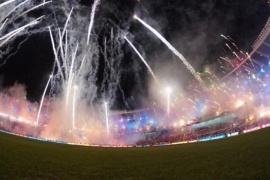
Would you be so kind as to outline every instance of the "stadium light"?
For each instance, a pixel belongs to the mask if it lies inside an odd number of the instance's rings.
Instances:
[[[170,96],[172,91],[171,87],[167,87],[166,89],[167,99],[167,114],[171,113],[170,112]]]

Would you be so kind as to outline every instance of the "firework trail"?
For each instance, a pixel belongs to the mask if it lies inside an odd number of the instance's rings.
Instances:
[[[43,93],[42,98],[40,103],[38,112],[37,116],[36,125],[37,127],[39,125],[40,117],[41,110],[43,105],[45,95],[48,88],[50,82],[53,77],[51,74],[48,80],[45,88]]]
[[[61,78],[64,80],[65,79],[63,74],[59,58],[58,59],[58,54],[56,48],[53,36],[51,29],[51,27],[48,27],[50,35],[52,45],[55,59],[56,63],[58,67],[58,69],[61,75]]]
[[[221,38],[222,37],[227,40],[230,41],[225,35],[221,34]]]
[[[53,1],[47,1],[49,2],[44,2],[40,4],[35,6],[32,8],[31,8],[28,10],[24,12],[16,17],[15,16],[15,20],[16,20],[23,16],[29,12],[39,8],[39,7],[43,6],[52,2]]]
[[[88,31],[87,42],[87,46],[89,44],[91,32],[92,31],[95,15],[96,9],[100,2],[100,0],[95,0],[93,5],[92,8],[90,21]]]
[[[158,85],[160,85],[159,82],[156,77],[154,73],[151,68],[142,56],[136,48],[126,36],[124,37],[125,39],[137,54],[140,58],[142,61],[146,66],[153,77],[155,81]]]
[[[7,1],[3,3],[0,4],[0,8],[2,8],[2,7],[11,3],[15,1],[16,0],[11,0]]]
[[[0,18],[0,47],[2,47],[8,43],[24,33],[26,33],[29,35],[28,29],[40,23],[45,16],[41,16],[27,23],[23,24],[24,21],[16,23],[15,22],[16,20],[34,10],[39,8],[43,5],[46,5],[52,2],[50,1],[43,3],[41,3],[37,5],[33,5],[33,3],[28,0],[22,1],[23,2],[18,1],[10,0],[0,4],[1,13]],[[7,48],[7,52],[8,51],[12,48]],[[8,7],[4,9],[5,8],[8,4]]]
[[[40,21],[44,16],[42,16],[38,18],[23,26],[14,30],[11,32],[5,35],[0,38],[0,47],[1,47],[9,41],[20,34],[22,32],[27,29],[27,28],[35,25],[39,23]]]
[[[122,49],[123,45],[124,45],[122,33],[123,33],[122,30],[118,30],[115,34],[114,29],[110,27],[109,29],[105,29],[105,35],[103,43],[103,50],[101,50],[102,53],[104,58],[103,79],[101,83],[101,89],[100,87],[102,94],[101,93],[102,104],[105,99],[107,101],[109,105],[115,102],[116,98],[116,91],[118,91],[119,90],[122,94],[123,100],[125,100],[125,97],[120,85],[122,69],[121,68],[121,59],[122,61],[124,55]]]
[[[241,59],[236,52],[233,52],[233,53],[237,58],[237,59],[241,61]]]
[[[151,31],[168,47],[184,64],[192,74],[199,82],[205,91],[206,89],[206,87],[205,87],[201,78],[191,65],[189,64],[182,54],[177,51],[162,35],[149,25],[137,16],[135,14],[134,17],[136,19]]]

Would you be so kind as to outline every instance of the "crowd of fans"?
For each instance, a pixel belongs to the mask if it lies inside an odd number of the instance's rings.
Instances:
[[[193,123],[185,125],[179,127],[171,126],[162,128],[153,126],[149,126],[149,128],[144,128],[140,131],[134,131],[131,129],[120,128],[116,134],[115,132],[115,138],[120,140],[135,139],[136,145],[143,145],[141,146],[150,145],[148,146],[157,145],[168,144],[176,142],[198,141],[201,139],[209,137],[213,137],[221,135],[231,134],[236,132],[241,133],[248,129],[264,125],[270,123],[270,118],[266,117],[259,117],[259,115],[256,119],[250,120],[235,118],[234,120],[213,124],[206,126],[197,126],[200,122]],[[35,133],[41,130],[41,127],[35,127],[30,124],[25,124],[18,122],[10,121],[8,117],[1,117],[0,122],[0,130],[2,130],[29,137],[35,136]]]
[[[201,139],[208,137],[214,137],[220,135],[225,135],[235,133],[235,132],[242,133],[247,129],[250,129],[254,127],[261,126],[265,124],[270,123],[270,118],[265,117],[263,118],[258,118],[255,120],[251,121],[244,119],[237,119],[234,121],[229,123],[225,123],[214,125],[199,128],[195,129],[192,126],[192,125],[180,128],[176,128],[166,129],[155,131],[150,133],[146,133],[146,134],[145,138],[137,142],[137,145],[152,145],[165,144],[177,142],[195,141],[199,141]]]

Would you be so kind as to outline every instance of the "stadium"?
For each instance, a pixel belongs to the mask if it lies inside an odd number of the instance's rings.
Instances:
[[[35,50],[40,54],[48,52],[52,54],[43,57],[52,59],[49,65],[44,66],[42,90],[38,91],[39,101],[31,101],[28,93],[34,89],[27,90],[27,85],[16,81],[2,89],[0,95],[0,140],[1,146],[0,179],[7,179],[178,179],[252,179],[256,178],[269,179],[269,159],[267,155],[270,123],[269,88],[270,63],[269,59],[270,39],[270,20],[268,15],[251,48],[245,53],[237,46],[237,42],[230,36],[221,34],[224,52],[218,58],[215,63],[204,63],[202,72],[198,72],[188,60],[163,36],[155,23],[147,21],[145,8],[147,4],[139,1],[133,2],[137,8],[130,16],[130,26],[115,23],[124,20],[107,12],[109,5],[99,0],[95,0],[91,3],[73,1],[60,3],[56,1],[21,1],[7,0],[0,3],[0,24],[1,67],[5,68],[12,59],[20,59],[20,49],[27,47],[35,60]],[[175,56],[169,63],[155,66],[153,62],[147,63],[147,53],[148,46],[144,49],[138,42],[144,43],[142,30],[138,30],[138,22],[152,39],[155,35],[154,42],[167,48],[165,52]],[[164,76],[162,68],[175,66],[182,63],[181,71],[187,76],[185,80],[173,77],[174,73]],[[48,48],[36,48],[24,44],[38,42],[47,43]],[[126,59],[140,60],[140,66],[127,64]],[[6,68],[3,72],[17,74],[12,69]],[[257,7],[265,6],[269,9],[267,2]],[[141,83],[132,86],[136,81]]]

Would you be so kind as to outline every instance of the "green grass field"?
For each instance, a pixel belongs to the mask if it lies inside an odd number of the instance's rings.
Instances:
[[[65,179],[270,179],[270,128],[255,132],[226,139],[200,143],[161,147],[139,148],[100,148],[64,145],[37,141],[10,135],[0,133],[0,179]]]

